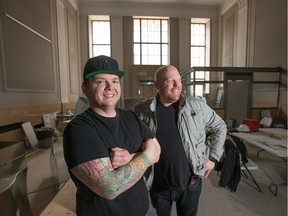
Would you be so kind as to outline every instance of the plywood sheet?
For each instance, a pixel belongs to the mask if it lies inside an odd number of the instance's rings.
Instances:
[[[31,145],[32,148],[34,148],[38,146],[38,140],[35,133],[34,129],[31,124],[31,122],[26,122],[22,124],[22,127],[28,140],[30,145]]]

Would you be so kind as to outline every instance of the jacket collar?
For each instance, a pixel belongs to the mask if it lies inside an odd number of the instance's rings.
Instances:
[[[157,100],[159,100],[159,93],[157,93],[157,94],[153,99],[150,105],[150,110],[153,112],[157,111],[156,110]],[[180,99],[179,106],[182,107],[184,106],[186,102],[185,100],[185,96],[181,95],[179,101]]]

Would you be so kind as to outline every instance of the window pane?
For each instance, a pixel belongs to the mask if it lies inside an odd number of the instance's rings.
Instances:
[[[141,64],[140,57],[140,45],[138,44],[134,44],[134,64]]]
[[[162,20],[162,31],[164,32],[168,32],[168,20]]]
[[[198,45],[205,46],[205,39],[206,41],[205,34],[205,24],[191,24],[191,45]]]
[[[160,41],[160,21],[158,20],[142,20],[142,29],[141,34],[142,38],[142,42],[147,43],[149,42],[154,43],[159,43]]]
[[[111,56],[110,45],[94,45],[93,48],[93,57],[100,55],[104,55]]]
[[[197,71],[195,75],[195,79],[198,80],[204,80],[204,75],[205,75],[203,71]]]
[[[139,64],[137,63],[144,64],[168,64],[168,54],[169,56],[168,49],[168,18],[164,19],[134,18],[134,64]]]
[[[168,43],[168,34],[169,36],[168,31],[168,21],[166,20],[162,20],[162,42],[164,43]]]
[[[148,33],[147,35],[148,27],[148,20],[141,20],[141,39],[142,41],[140,42],[147,42],[148,38],[147,40]]]
[[[195,85],[195,96],[203,96],[203,85]]]
[[[142,64],[149,64],[147,65],[155,64],[157,65],[161,63],[160,52],[160,45],[156,44],[143,44],[142,47]]]
[[[140,20],[135,19],[134,22],[134,26],[133,26],[134,28],[134,32],[133,30],[134,34],[134,42],[140,42]]]
[[[194,66],[205,66],[205,47],[191,47],[191,64],[192,68]]]
[[[93,21],[93,44],[110,44],[110,23],[106,21]]]
[[[162,65],[167,65],[168,63],[168,45],[164,44],[163,46],[162,44]]]
[[[95,20],[92,20],[92,56],[103,55],[111,56],[111,44],[110,37],[111,39],[110,30],[110,25],[109,16],[105,16],[101,18],[101,16],[97,16],[96,18],[92,18]]]

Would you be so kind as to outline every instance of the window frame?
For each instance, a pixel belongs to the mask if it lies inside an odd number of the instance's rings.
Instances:
[[[190,25],[190,68],[195,67],[206,67],[210,66],[210,42],[211,38],[210,33],[211,24],[211,20],[207,18],[191,18]],[[187,90],[194,96],[205,96],[205,94],[209,94],[210,92],[210,72],[204,71],[196,71],[192,73],[191,72],[191,77],[190,77],[192,85],[190,86],[191,90]],[[193,44],[192,39],[192,25],[203,25],[205,29],[204,36],[202,40],[203,44]],[[204,48],[204,56],[199,57],[204,58],[203,63],[203,65],[193,65],[192,52],[193,47],[198,48],[198,47],[203,48]],[[201,87],[202,91],[200,92],[196,92],[197,88],[197,87]],[[203,77],[204,78],[199,78],[199,77]],[[200,58],[198,57],[196,56],[196,58]]]
[[[133,19],[133,64],[136,65],[160,65],[169,64],[170,57],[169,52],[169,45],[170,47],[169,38],[169,32],[170,34],[169,27],[169,17],[144,17],[134,16]],[[142,21],[152,21],[150,20],[160,21],[160,33],[159,42],[152,41],[146,41],[144,42],[142,38],[142,25],[143,25]],[[149,59],[146,60],[146,63],[144,59],[145,58],[143,48],[144,46],[148,46],[150,45],[159,45],[159,64],[157,63],[149,63]],[[135,41],[135,20],[139,20],[139,41]],[[163,29],[163,21],[167,22],[167,34],[166,39],[167,37],[167,42],[164,42],[163,37],[164,30]],[[165,46],[166,46],[167,57],[165,56],[163,56],[164,45]],[[139,55],[136,56],[135,52],[136,48],[135,46],[139,46],[139,50],[138,51]],[[167,58],[166,61],[162,58],[166,58],[165,57]],[[137,61],[136,58],[140,58]],[[148,56],[150,55],[146,55],[146,57]]]
[[[111,33],[111,23],[110,16],[108,15],[89,15],[89,33],[89,45],[90,43],[89,50],[89,56],[92,57],[103,54],[103,55],[110,56],[111,58],[112,52],[112,45],[111,40],[112,42]],[[108,38],[109,38],[109,43],[94,43],[93,36],[93,23],[95,23],[96,22],[101,22],[101,23],[105,22],[109,23],[109,37],[105,37]],[[109,52],[107,53],[97,53],[99,54],[94,53],[94,47],[96,46],[102,47],[104,46],[108,46]],[[103,35],[103,32],[102,33]]]

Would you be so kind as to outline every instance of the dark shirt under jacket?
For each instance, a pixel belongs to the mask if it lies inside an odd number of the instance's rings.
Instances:
[[[159,162],[155,164],[155,174],[152,188],[152,192],[158,192],[167,190],[172,189],[172,190],[181,191],[186,189],[189,182],[191,176],[191,172],[187,158],[184,149],[177,126],[177,112],[179,103],[177,102],[167,107],[164,106],[158,101],[156,109],[157,121],[157,128],[156,137],[160,143],[161,149],[161,153],[160,157]]]

